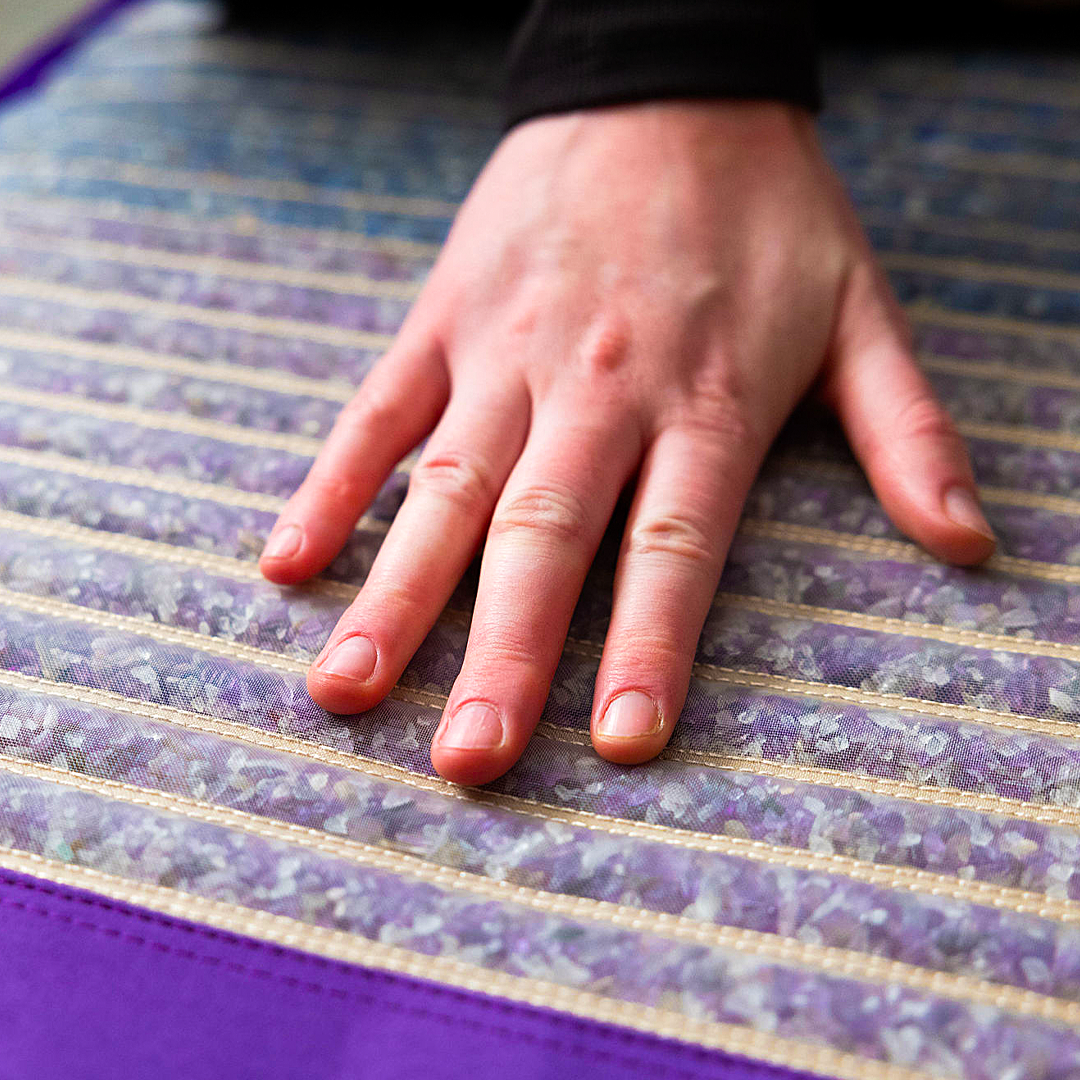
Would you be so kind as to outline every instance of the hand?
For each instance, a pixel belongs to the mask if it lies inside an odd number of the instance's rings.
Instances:
[[[505,772],[521,754],[541,714],[583,580],[623,487],[635,487],[617,567],[612,616],[595,688],[591,738],[601,756],[625,764],[650,759],[663,748],[682,709],[698,639],[747,493],[771,441],[796,402],[814,383],[836,411],[881,501],[898,526],[938,557],[958,563],[980,562],[993,551],[993,536],[980,512],[965,448],[912,358],[904,322],[838,181],[819,149],[810,117],[792,107],[768,103],[669,102],[588,111],[530,120],[505,137],[467,198],[428,282],[391,348],[343,411],[322,452],[276,524],[260,564],[276,583],[297,583],[327,566],[396,462],[431,431],[408,492],[361,592],[340,621],[307,678],[313,700],[335,713],[370,709],[391,689],[487,535],[468,648],[431,750],[434,767],[448,780],[481,784]]]

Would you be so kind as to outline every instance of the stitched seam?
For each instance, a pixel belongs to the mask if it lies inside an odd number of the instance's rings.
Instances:
[[[1067,230],[1048,230],[1019,223],[988,219],[953,219],[931,214],[920,215],[918,220],[897,220],[895,212],[883,212],[879,209],[863,205],[859,210],[860,219],[865,223],[880,227],[928,232],[939,232],[955,236],[997,240],[1006,239],[1036,247],[1063,248],[1070,251],[1080,246],[1080,232]],[[1015,131],[1010,124],[1010,135]]]
[[[932,789],[900,781],[858,776],[838,770],[779,763],[735,755],[718,755],[695,751],[680,751],[669,748],[660,756],[714,768],[768,775],[857,791],[866,791],[904,800],[1005,815],[1016,819],[1075,826],[1080,820],[1080,807],[1054,810],[999,796],[967,793],[951,788]],[[205,653],[225,656],[292,673],[305,673],[310,662],[275,656],[251,646],[244,646],[188,631],[161,628],[159,624],[80,607],[76,616],[70,609],[78,606],[61,601],[28,598],[0,586],[0,602],[38,614],[46,614],[132,632],[164,641],[180,644]],[[445,707],[446,695],[399,687],[389,691],[389,697],[438,709]],[[573,729],[542,723],[535,730],[539,736],[584,746],[587,737]]]
[[[964,644],[996,650],[1080,661],[1080,646],[1040,639],[1030,639],[981,631],[913,622],[893,617],[867,615],[838,609],[819,607],[797,602],[775,600],[725,592],[719,592],[714,603],[714,608],[728,607],[787,618],[801,618],[816,622],[941,641],[954,644]]]
[[[1029,387],[1075,390],[1080,389],[1080,377],[1054,370],[1038,369],[1020,369],[1012,367],[1002,361],[965,360],[943,355],[922,353],[920,357],[921,366],[925,369],[945,374],[955,375],[964,378],[1010,382]]]
[[[37,299],[64,304],[155,315],[167,321],[171,320],[294,340],[299,339],[364,350],[389,348],[395,338],[392,334],[354,329],[305,320],[273,317],[183,303],[157,300],[116,290],[95,289],[61,284],[47,280],[13,276],[0,277],[0,295]]]
[[[158,181],[160,185],[186,189],[190,186],[201,191],[212,191],[244,197],[263,197],[285,202],[296,201],[375,213],[385,213],[424,217],[454,217],[460,203],[434,199],[366,193],[358,189],[335,189],[298,181],[276,180],[210,171],[167,169],[96,156],[84,155],[63,159],[64,175],[86,178],[86,172],[107,180],[146,181]],[[0,163],[6,160],[49,159],[40,154],[0,154]]]
[[[283,451],[310,458],[316,456],[322,445],[321,440],[305,436],[249,428],[220,421],[208,420],[140,407],[89,400],[78,395],[30,390],[5,385],[0,388],[0,401],[60,412],[65,412],[157,430],[172,431],[240,445]]]
[[[936,896],[947,896],[965,901],[1068,922],[1080,920],[1080,902],[985,882],[952,877],[916,868],[879,866],[831,853],[814,853],[745,838],[716,836],[643,823],[640,828],[632,821],[553,807],[522,798],[490,792],[468,792],[455,785],[355,754],[338,751],[233,721],[187,712],[168,706],[142,702],[136,704],[111,691],[88,690],[26,674],[0,671],[0,684],[19,687],[141,718],[145,717],[300,756],[361,774],[434,792],[473,804],[482,801],[534,816],[593,831],[623,832],[645,840],[692,850],[703,850],[689,838],[710,842],[704,848],[771,865],[840,874],[865,882]]]
[[[124,215],[116,215],[116,202],[89,197],[41,195],[35,194],[31,198],[22,197],[22,209],[56,209],[67,210],[124,225],[148,225],[172,229],[197,236],[220,235],[246,239],[252,236],[281,240],[293,238],[308,240],[320,245],[328,252],[339,250],[358,250],[385,253],[429,263],[436,258],[442,245],[394,237],[377,237],[354,233],[345,233],[335,229],[286,225],[251,216],[241,219],[245,227],[238,227],[238,216],[207,217],[135,206],[124,206]],[[18,192],[5,192],[5,202],[10,205],[21,202]]]
[[[902,696],[850,690],[741,668],[695,663],[691,672],[703,681],[768,688],[796,696],[842,701],[869,707],[905,709],[945,719],[981,723],[1002,728],[1076,738],[1080,732],[1075,724],[1016,714],[1009,714],[979,706],[949,704]],[[151,540],[110,533],[72,523],[39,518],[0,509],[0,524],[16,530],[63,539],[107,550],[204,569],[220,575],[243,578],[263,583],[265,579],[255,564],[226,556],[220,556]],[[305,589],[351,601],[361,590],[351,584],[315,577],[305,584]],[[600,658],[603,649],[596,643],[567,637],[567,651],[592,658]],[[387,531],[387,523],[365,517],[357,527],[372,533]],[[440,620],[460,624],[469,620],[469,612],[446,610]]]
[[[859,792],[869,792],[893,798],[955,809],[968,809],[989,814],[998,814],[1020,820],[1076,827],[1080,820],[1080,807],[1066,807],[1056,810],[999,795],[966,792],[956,788],[932,787],[911,782],[862,775],[822,767],[750,757],[734,752],[722,754],[669,747],[659,753],[658,758],[702,765],[706,767],[774,777]],[[555,741],[584,746],[591,745],[589,736],[577,730],[542,722],[537,726],[536,734]]]
[[[205,570],[221,576],[251,580],[270,587],[256,563],[120,533],[114,533],[65,521],[38,517],[0,509],[0,526],[34,535],[59,539],[107,551],[130,555],[152,561],[174,563]],[[358,586],[323,578],[314,578],[303,584],[302,590],[325,594],[351,601],[359,591]],[[385,533],[389,529],[388,523],[366,516],[357,524],[357,530],[374,535]]]
[[[287,503],[287,499],[275,495],[248,491],[215,483],[204,482],[157,474],[150,470],[119,465],[99,465],[48,450],[6,446],[0,446],[0,461],[6,462],[44,471],[56,472],[119,485],[134,486],[169,494],[175,494],[201,501],[209,501],[278,515]]]
[[[1058,449],[1073,453],[1080,452],[1080,437],[1061,432],[1023,428],[1016,426],[984,422],[964,421],[956,421],[956,428],[962,434],[970,438],[1001,442],[1006,442],[1040,448]]]
[[[203,380],[226,382],[263,390],[325,399],[330,401],[344,403],[352,397],[356,388],[346,383],[307,377],[291,373],[217,361],[189,359],[169,354],[158,354],[130,346],[86,341],[80,338],[37,333],[0,327],[0,345],[14,349],[54,352],[98,363],[137,367],[141,369],[162,371]]]
[[[313,291],[336,293],[358,298],[410,301],[420,294],[421,284],[415,281],[373,278],[361,273],[313,270],[233,259],[221,256],[160,251],[114,242],[81,237],[74,240],[36,235],[26,238],[9,235],[0,239],[0,246],[33,252],[56,252],[73,260],[96,256],[103,261],[185,273],[200,273],[262,283],[274,283]]]
[[[938,276],[988,282],[1021,285],[1037,289],[1050,289],[1068,291],[1080,291],[1080,275],[1071,273],[996,262],[986,263],[974,259],[895,250],[879,252],[877,256],[879,263],[888,269],[919,273],[923,272]]]
[[[909,319],[917,325],[938,325],[994,333],[1003,333],[1029,339],[1063,340],[1072,343],[1080,341],[1080,330],[1070,327],[1043,323],[1033,320],[1024,320],[998,316],[951,310],[920,299],[905,308]]]
[[[692,667],[692,674],[703,681],[726,685],[775,690],[779,693],[810,699],[833,700],[875,708],[892,709],[949,720],[1073,739],[1080,737],[1080,725],[1066,721],[1057,721],[1015,713],[1005,713],[975,705],[946,703],[898,695],[846,688],[833,684],[820,683],[738,667],[696,663]],[[602,647],[592,642],[568,637],[566,651],[594,659],[602,657]]]
[[[744,518],[738,530],[742,535],[817,545],[915,564],[937,565],[938,561],[917,546],[906,542],[839,532],[823,528],[762,519]],[[982,565],[987,570],[1070,584],[1080,582],[1080,568],[1069,564],[1051,563],[1011,556],[994,555]]]
[[[1024,491],[992,485],[979,485],[979,494],[983,501],[1029,508],[1045,509],[1051,512],[1075,516],[1080,515],[1080,500],[1064,496]],[[796,472],[844,481],[855,481],[865,488],[867,483],[866,476],[858,466],[844,462],[823,460],[808,460],[792,454],[775,455],[764,468],[775,475],[782,475],[783,471]]]

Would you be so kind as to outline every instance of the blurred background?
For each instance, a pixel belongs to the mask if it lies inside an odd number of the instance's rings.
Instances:
[[[59,27],[87,6],[86,0],[0,0],[0,70],[6,68],[26,49]]]

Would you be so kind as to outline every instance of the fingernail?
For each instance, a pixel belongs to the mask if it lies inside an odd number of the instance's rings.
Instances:
[[[471,702],[463,705],[445,722],[437,739],[442,746],[457,749],[494,749],[503,742],[503,726],[497,711],[490,705],[480,702]]]
[[[969,488],[960,485],[950,488],[946,493],[943,501],[946,514],[955,523],[963,527],[976,532],[990,540],[995,540],[995,535],[981,510],[974,494]]]
[[[354,635],[341,640],[319,665],[319,669],[324,673],[350,679],[359,682],[367,682],[376,668],[377,652],[372,640],[362,635]]]
[[[287,558],[295,554],[300,547],[303,535],[301,528],[294,524],[290,524],[273,533],[266,544],[261,557],[274,559]]]
[[[628,738],[636,738],[655,734],[660,731],[661,721],[658,709],[652,699],[641,691],[628,691],[619,695],[611,701],[597,725],[597,733],[605,737]]]

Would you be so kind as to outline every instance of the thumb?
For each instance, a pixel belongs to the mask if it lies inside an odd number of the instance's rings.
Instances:
[[[995,537],[980,508],[971,465],[964,442],[915,361],[904,316],[879,268],[870,258],[852,272],[841,301],[828,372],[823,388],[825,398],[838,414],[855,453],[890,518],[901,530],[937,557],[956,564],[976,564],[988,558],[994,551]]]

